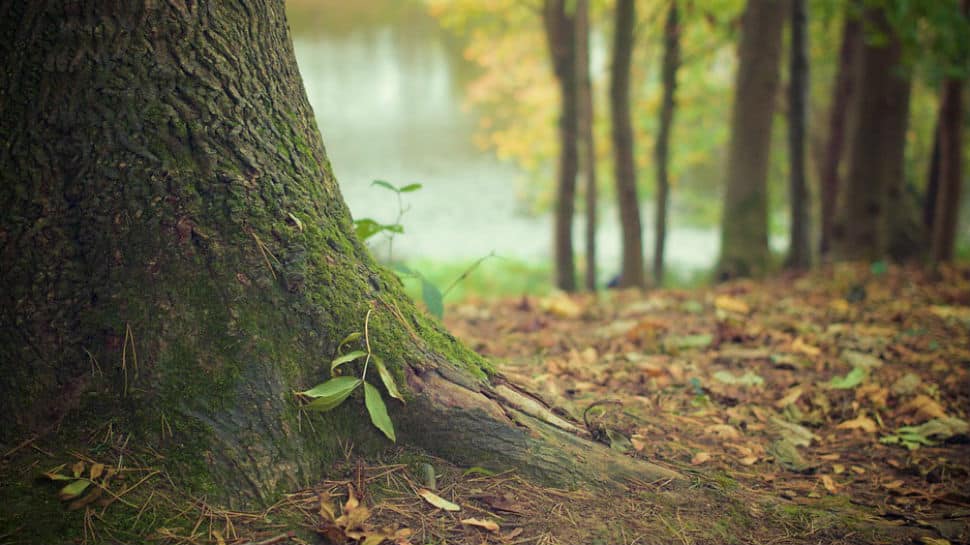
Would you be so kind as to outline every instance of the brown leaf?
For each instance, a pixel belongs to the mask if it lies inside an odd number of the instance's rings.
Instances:
[[[861,415],[853,419],[845,421],[837,425],[837,429],[859,429],[869,433],[874,433],[879,430],[877,423],[870,418],[864,415]]]
[[[493,521],[489,520],[485,520],[474,518],[469,518],[463,519],[460,522],[465,525],[474,526],[482,528],[490,532],[497,532],[499,529],[499,525]]]
[[[822,483],[826,490],[832,494],[837,494],[839,489],[832,477],[828,475],[823,475],[819,478],[821,478]]]
[[[940,404],[928,396],[920,394],[900,407],[897,412],[900,415],[904,415],[913,414],[918,420],[929,420],[935,418],[946,418],[946,412]]]
[[[711,456],[709,453],[701,451],[696,453],[690,460],[691,465],[700,465],[710,460]]]

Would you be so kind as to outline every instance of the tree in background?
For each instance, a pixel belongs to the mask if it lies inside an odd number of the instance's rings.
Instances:
[[[616,192],[622,232],[622,260],[619,287],[645,287],[642,235],[633,142],[633,133],[630,109],[630,72],[634,43],[634,27],[636,20],[635,0],[617,0],[615,15],[614,42],[610,89],[610,96]]]
[[[329,413],[306,413],[295,394],[331,376],[330,362],[350,333],[364,334],[374,383],[378,356],[408,402],[392,411],[397,440],[464,464],[503,470],[514,466],[546,481],[569,485],[637,477],[645,481],[672,477],[670,472],[614,454],[607,447],[582,439],[586,432],[499,379],[486,362],[413,307],[395,276],[379,266],[355,235],[350,215],[342,200],[298,72],[282,0],[190,4],[117,3],[105,27],[101,1],[21,3],[0,16],[0,35],[18,37],[0,44],[4,112],[0,124],[0,357],[0,443],[13,446],[33,432],[55,434],[66,449],[84,450],[84,437],[107,422],[128,448],[163,453],[158,462],[190,493],[235,505],[266,504],[321,477],[349,442],[363,455],[385,448],[388,441],[369,424],[359,391]],[[45,523],[25,515],[25,524]],[[344,370],[345,385],[355,374]]]
[[[721,279],[758,274],[765,271],[769,261],[767,193],[767,173],[771,139],[772,120],[779,83],[779,68],[782,32],[786,13],[786,3],[775,0],[749,0],[742,21],[740,43],[738,49],[739,64],[734,97],[721,234],[721,252],[716,276]]]
[[[656,286],[663,285],[664,265],[664,254],[667,229],[670,184],[668,171],[669,167],[670,142],[676,104],[677,74],[680,63],[680,18],[677,0],[671,0],[663,32],[664,45],[661,75],[663,94],[660,116],[660,122],[655,149],[655,156],[657,183],[654,254],[653,259],[653,279]]]
[[[846,139],[847,125],[849,118],[849,107],[852,97],[856,91],[857,73],[857,61],[862,43],[862,28],[858,17],[854,12],[854,3],[848,3],[843,28],[836,78],[832,88],[827,143],[820,167],[820,230],[819,255],[825,257],[830,253],[836,220],[838,196],[840,187],[840,170]]]
[[[593,130],[594,118],[593,93],[590,69],[590,46],[589,41],[590,29],[588,0],[577,0],[575,17],[577,46],[576,67],[578,94],[578,106],[579,162],[584,182],[586,224],[585,229],[585,288],[589,291],[595,291],[597,282],[596,238],[597,222],[597,186],[595,140]]]
[[[806,0],[791,0],[791,36],[789,69],[790,73],[789,90],[789,121],[788,125],[789,141],[790,186],[789,193],[791,215],[789,251],[786,262],[786,267],[802,270],[808,269],[811,265],[812,252],[810,239],[811,233],[811,206],[806,178],[805,155],[805,137],[807,133],[809,76],[808,51],[808,28]]]
[[[931,257],[934,262],[949,261],[953,258],[962,188],[964,149],[963,125],[965,112],[964,105],[964,81],[970,74],[970,47],[967,43],[967,35],[970,31],[970,0],[963,0],[962,13],[953,13],[952,19],[957,21],[957,31],[953,35],[958,41],[962,35],[963,42],[951,44],[952,58],[943,69],[948,74],[943,83],[937,125],[936,144],[934,151],[934,160],[938,169],[936,173],[937,189],[933,192],[928,192],[927,201],[933,200],[933,213],[929,215],[931,221],[928,226],[931,237]]]
[[[558,288],[568,292],[576,289],[575,269],[572,236],[572,223],[575,207],[576,179],[578,168],[577,129],[578,89],[576,74],[576,26],[573,13],[567,9],[566,0],[545,0],[543,6],[543,21],[552,62],[559,85],[561,102],[559,121],[559,141],[558,182],[556,195],[554,239],[555,281]]]
[[[910,204],[904,190],[904,155],[911,83],[909,72],[902,65],[902,48],[898,35],[888,23],[884,7],[867,7],[863,20],[870,35],[861,51],[859,71],[859,88],[853,99],[854,121],[848,160],[849,166],[838,226],[834,234],[834,253],[839,259],[882,259],[892,254],[900,256],[915,249],[908,239],[914,238],[915,207]]]

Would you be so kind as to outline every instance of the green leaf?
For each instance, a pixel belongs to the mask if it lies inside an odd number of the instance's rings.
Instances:
[[[421,278],[422,288],[422,299],[428,310],[431,314],[440,320],[443,316],[443,297],[439,289],[433,284],[423,277]]]
[[[346,336],[338,345],[338,349],[348,344],[359,340],[362,336],[361,332],[353,332]]]
[[[365,404],[373,424],[379,429],[392,441],[396,442],[396,439],[392,423],[388,415],[385,403],[382,399],[379,391],[368,382],[364,382],[364,390]]]
[[[474,466],[464,471],[462,474],[463,477],[474,475],[493,476],[496,474],[495,472],[479,466]]]
[[[78,479],[65,486],[59,491],[58,496],[62,501],[66,501],[74,499],[81,495],[92,483],[90,480],[84,479]]]
[[[341,365],[355,360],[365,356],[368,354],[364,351],[360,350],[354,350],[338,357],[333,360],[331,364],[331,374]]]
[[[867,371],[861,367],[854,367],[848,374],[843,377],[835,377],[828,382],[828,387],[834,389],[851,389],[861,384],[867,375]]]
[[[386,181],[382,180],[373,180],[371,184],[372,186],[376,186],[384,188],[399,194],[400,190],[398,188]]]
[[[389,224],[387,225],[382,225],[381,228],[383,231],[387,231],[392,232],[398,234],[404,234],[404,229],[403,225],[399,224]]]
[[[317,398],[313,401],[305,406],[308,409],[322,411],[328,411],[338,406],[360,385],[362,381],[355,377],[336,377],[325,382],[311,389],[300,393],[307,396]]]
[[[364,241],[384,230],[382,225],[369,218],[364,218],[354,221],[356,236],[362,241]]]
[[[372,358],[378,370],[381,379],[390,396],[403,402],[404,400],[397,387],[393,377],[385,365],[382,359],[376,355],[372,355]]]
[[[406,193],[416,191],[422,188],[424,186],[419,183],[414,183],[403,186],[399,190],[400,193]]]

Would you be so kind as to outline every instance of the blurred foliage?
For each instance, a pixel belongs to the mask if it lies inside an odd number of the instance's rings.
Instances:
[[[558,99],[541,22],[542,0],[425,0],[432,15],[462,41],[465,58],[480,69],[467,88],[468,104],[480,112],[478,144],[521,166],[527,173],[519,195],[537,211],[547,209],[552,200]],[[679,73],[677,108],[672,138],[671,179],[675,207],[692,223],[714,225],[720,213],[720,189],[733,93],[737,36],[744,0],[676,0],[681,4],[683,16],[683,65]],[[908,66],[916,70],[907,151],[907,178],[916,190],[924,186],[938,104],[937,86],[942,74],[965,75],[970,68],[967,54],[970,37],[966,18],[959,17],[960,0],[863,0],[886,9],[888,20],[904,41]],[[663,18],[667,2],[656,2],[641,10],[637,24],[632,91],[638,179],[647,199],[655,184],[651,161],[662,91],[659,75]],[[826,139],[832,84],[837,68],[842,24],[848,4],[843,0],[814,0],[809,2],[811,83],[810,102],[809,177],[813,184]],[[591,1],[591,66],[596,116],[594,128],[599,175],[606,199],[610,200],[613,185],[609,121],[608,85],[613,1]],[[783,91],[778,98],[778,116],[774,125],[770,173],[773,232],[783,231],[788,167],[785,122],[787,108]],[[886,39],[869,31],[868,40]],[[787,81],[787,66],[782,66],[782,81]]]

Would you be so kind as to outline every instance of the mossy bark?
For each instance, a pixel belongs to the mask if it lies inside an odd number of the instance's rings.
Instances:
[[[717,269],[719,279],[762,274],[769,264],[767,190],[767,180],[774,106],[779,84],[779,66],[781,54],[781,39],[787,4],[780,0],[749,0],[742,22],[741,35],[738,51],[739,63],[736,81],[726,179],[725,201],[722,216],[720,260]]]
[[[303,417],[294,393],[324,380],[340,339],[363,328],[368,310],[370,344],[397,376],[410,402],[405,406],[390,404],[399,439],[457,459],[498,468],[515,467],[560,484],[673,475],[662,469],[611,456],[608,451],[575,437],[583,434],[511,386],[498,384],[485,362],[416,310],[403,294],[399,280],[378,266],[354,235],[350,215],[340,195],[298,73],[281,0],[239,2],[147,3],[89,1],[5,4],[0,10],[0,279],[0,405],[2,450],[34,433],[59,434],[108,419],[147,446],[165,454],[164,464],[189,490],[229,504],[256,505],[322,477],[343,440],[369,451],[387,445],[369,424],[361,400],[352,398],[334,412]],[[603,468],[617,464],[627,470],[610,473]]]

